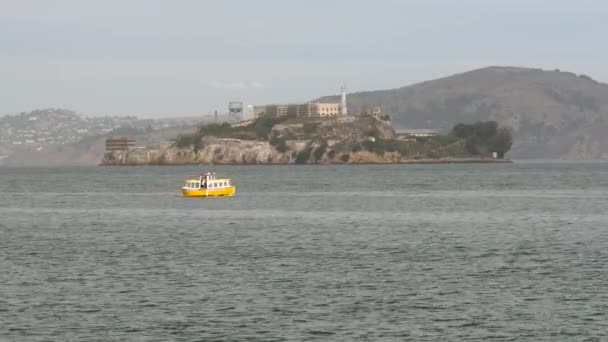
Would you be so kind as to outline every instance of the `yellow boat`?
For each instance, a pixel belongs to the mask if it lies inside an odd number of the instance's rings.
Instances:
[[[228,196],[234,196],[236,192],[236,188],[228,178],[216,178],[215,173],[207,172],[191,177],[185,181],[182,191],[183,196],[190,197],[205,197]]]

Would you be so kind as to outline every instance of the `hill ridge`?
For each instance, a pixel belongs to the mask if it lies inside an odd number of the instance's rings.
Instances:
[[[510,158],[604,159],[608,159],[608,138],[597,132],[608,132],[608,84],[597,81],[586,75],[566,71],[514,66],[498,66],[494,65],[464,72],[399,88],[352,93],[348,95],[349,111],[355,112],[365,105],[378,106],[386,114],[390,115],[395,127],[422,128],[431,128],[446,132],[456,123],[494,120],[513,129],[516,137]],[[336,101],[338,96],[329,96],[318,99],[322,101]]]

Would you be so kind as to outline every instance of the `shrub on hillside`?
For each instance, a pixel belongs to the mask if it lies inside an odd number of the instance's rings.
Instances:
[[[182,148],[190,147],[194,145],[194,135],[192,134],[180,134],[174,140],[175,147]]]
[[[308,147],[303,150],[299,152],[296,156],[295,164],[303,164],[307,163],[310,158],[312,150],[312,148],[310,147]]]
[[[320,160],[325,153],[327,149],[328,145],[324,142],[314,151],[313,155],[316,161]]]
[[[274,137],[270,140],[270,144],[275,147],[275,149],[279,152],[283,153],[287,151],[288,148],[286,143],[285,139],[280,138],[276,137]]]

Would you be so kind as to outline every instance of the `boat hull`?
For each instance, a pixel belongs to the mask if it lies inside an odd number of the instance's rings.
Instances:
[[[218,189],[200,189],[182,188],[182,192],[183,196],[188,197],[215,197],[230,196],[234,196],[236,192],[236,187],[232,186],[233,187],[229,187]]]

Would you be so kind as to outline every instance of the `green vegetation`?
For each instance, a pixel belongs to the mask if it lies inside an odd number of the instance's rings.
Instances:
[[[315,123],[320,124],[327,121],[329,121],[332,119],[329,117],[313,117],[315,118],[307,117],[288,117],[286,121],[283,122],[284,124],[289,125],[298,124],[302,124]]]
[[[211,135],[222,136],[232,132],[232,128],[230,124],[227,123],[219,124],[212,123],[205,126],[200,127],[198,132],[204,135]]]
[[[183,148],[190,146],[197,150],[202,149],[201,141],[204,136],[211,136],[221,138],[228,138],[246,140],[269,140],[272,127],[289,119],[289,116],[278,118],[267,116],[262,116],[254,121],[249,125],[234,127],[228,123],[218,124],[214,123],[199,127],[198,132],[191,134],[182,134],[173,140],[176,147]],[[276,140],[271,142],[279,152],[283,152],[288,150],[284,140]]]
[[[183,148],[192,147],[196,153],[197,152],[202,149],[202,134],[197,132],[193,134],[182,134],[177,136],[174,140],[174,145],[179,148]]]
[[[512,146],[512,132],[507,128],[499,128],[495,121],[480,122],[471,125],[461,124],[456,125],[452,130],[451,135],[465,140],[465,148],[467,152],[473,155],[479,156],[489,155],[494,152],[498,153],[498,158],[502,159]]]
[[[178,137],[174,139],[175,146],[179,148],[183,148],[191,146],[195,145],[194,144],[194,135],[185,135],[181,134],[183,135],[178,135]]]
[[[390,153],[397,152],[403,156],[407,156],[413,154],[417,151],[421,153],[426,153],[422,147],[424,144],[414,141],[405,141],[394,139],[376,139],[372,140],[368,140],[353,146],[352,151],[357,152],[363,150],[374,153],[382,157],[386,152]]]
[[[253,128],[258,138],[264,140],[268,138],[273,127],[277,124],[283,122],[288,119],[287,117],[279,118],[268,116],[263,116],[254,121],[253,125],[241,127],[244,129],[249,129]]]
[[[298,164],[303,164],[307,163],[310,158],[312,150],[312,147],[308,146],[303,150],[299,152],[296,156],[295,163]]]
[[[457,142],[462,138],[459,138],[459,137],[452,134],[448,134],[450,135],[440,135],[432,137],[431,136],[428,140],[442,146],[448,146]]]
[[[343,154],[342,156],[341,154],[340,160],[345,163],[349,162],[350,158],[350,155],[348,154]]]
[[[317,130],[321,123],[319,122],[309,122],[303,124],[303,131],[306,136],[310,136],[314,134]]]
[[[287,148],[286,140],[282,138],[276,137],[274,137],[270,139],[270,144],[275,147],[275,149],[279,152],[283,153],[287,151],[288,147]]]
[[[367,132],[367,136],[372,137],[377,140],[378,139],[380,138],[380,134],[381,134],[380,130],[376,127],[375,127],[371,129]]]
[[[362,145],[364,149],[370,152],[375,153],[381,156],[383,156],[386,150],[386,147],[387,143],[391,143],[393,141],[391,140],[385,140],[375,139],[374,141],[368,140],[363,142]]]
[[[499,128],[496,122],[491,121],[487,122],[479,122],[470,125],[458,124],[449,134],[404,140],[392,139],[380,139],[376,128],[365,133],[374,139],[351,143],[346,150],[354,153],[364,150],[383,157],[387,153],[397,153],[401,156],[414,159],[425,158],[433,159],[438,158],[453,158],[458,157],[463,158],[475,156],[480,157],[490,157],[493,152],[497,152],[498,158],[504,158],[505,153],[509,150],[512,144],[512,138],[511,131],[506,128]]]
[[[324,142],[314,151],[313,155],[315,159],[315,161],[319,161],[325,153],[327,149],[328,146],[326,142]]]

